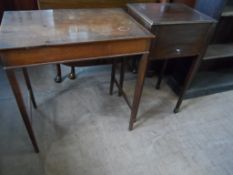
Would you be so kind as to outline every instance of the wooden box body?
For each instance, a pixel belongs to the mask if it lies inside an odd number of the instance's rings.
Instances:
[[[140,23],[153,33],[156,37],[152,44],[151,51],[150,59],[170,59],[180,57],[184,57],[197,56],[201,54],[206,46],[208,37],[216,22],[215,20],[205,15],[200,13],[185,5],[181,4],[166,4],[149,3],[145,4],[128,4],[128,10],[131,15]]]

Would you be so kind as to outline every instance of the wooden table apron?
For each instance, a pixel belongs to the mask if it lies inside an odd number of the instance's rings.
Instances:
[[[95,42],[91,43],[66,45],[46,47],[36,47],[28,49],[13,49],[0,52],[1,54],[2,62],[8,78],[16,100],[19,109],[35,151],[39,153],[39,150],[33,130],[27,113],[26,108],[20,88],[17,80],[15,74],[15,69],[22,68],[25,80],[34,108],[37,108],[31,85],[28,73],[26,68],[31,66],[58,63],[77,61],[91,60],[98,59],[104,59],[102,58],[110,59],[114,57],[120,58],[120,57],[132,55],[143,55],[143,56],[140,62],[140,67],[137,82],[135,89],[135,93],[132,107],[129,127],[130,131],[133,127],[133,124],[136,119],[137,113],[142,91],[145,75],[146,70],[148,62],[148,57],[150,42],[150,38],[144,38],[140,39],[121,40],[108,42]]]

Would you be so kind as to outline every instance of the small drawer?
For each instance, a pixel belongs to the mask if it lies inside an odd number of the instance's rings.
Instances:
[[[152,30],[152,32],[156,35],[156,39],[153,41],[151,49],[151,59],[170,59],[180,57],[186,57],[199,55],[201,52],[203,47],[205,47],[207,34],[209,29],[209,24],[203,24],[205,23],[201,24],[189,24],[169,25],[165,25],[155,26]]]

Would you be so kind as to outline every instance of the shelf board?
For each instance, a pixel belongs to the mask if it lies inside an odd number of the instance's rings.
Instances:
[[[224,17],[229,17],[233,16],[233,5],[226,5],[221,16]]]
[[[202,96],[218,93],[230,90],[233,90],[233,70],[231,69],[224,69],[226,70],[208,71],[202,71],[198,72],[191,86],[187,91],[184,98],[187,99]],[[173,90],[178,95],[181,89],[181,88],[177,81],[172,77],[171,76],[168,80],[168,84]]]
[[[203,59],[204,60],[220,59],[223,58],[233,57],[233,43],[229,43],[231,44],[217,44],[209,45],[209,46],[205,55]]]

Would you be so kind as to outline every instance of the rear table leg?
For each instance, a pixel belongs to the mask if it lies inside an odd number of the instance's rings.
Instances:
[[[167,60],[163,61],[163,63],[162,68],[159,74],[158,80],[156,85],[156,89],[160,89],[161,84],[165,71],[167,66],[168,60]]]
[[[75,71],[75,67],[73,66],[71,66],[71,73],[68,75],[69,79],[74,80],[76,77]]]
[[[23,120],[28,133],[31,141],[33,145],[35,152],[38,153],[39,151],[39,150],[33,130],[27,113],[25,105],[23,99],[20,89],[20,88],[15,75],[14,70],[6,70],[6,73],[9,81],[18,106],[19,110],[21,114],[21,116]]]
[[[114,84],[115,78],[116,68],[116,64],[114,60],[112,64],[111,76],[110,87],[110,91],[109,92],[111,96],[113,94]]]
[[[118,94],[120,96],[122,96],[122,92],[124,80],[125,72],[125,58],[122,58],[121,62],[120,73],[120,88]]]
[[[34,108],[37,109],[37,106],[33,92],[31,84],[29,77],[28,72],[26,68],[23,68],[23,74],[25,79],[26,85],[29,91],[30,97],[31,100]]]
[[[56,64],[57,75],[56,76],[54,80],[56,83],[61,83],[62,81],[61,69],[61,65],[60,64]]]

